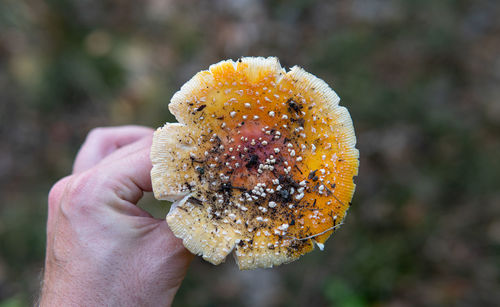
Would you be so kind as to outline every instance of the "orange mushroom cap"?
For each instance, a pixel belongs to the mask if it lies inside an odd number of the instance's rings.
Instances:
[[[295,260],[313,249],[315,242],[321,250],[327,238],[342,224],[355,189],[353,177],[357,175],[359,162],[353,125],[347,109],[338,105],[339,99],[335,92],[322,80],[296,66],[287,72],[281,67],[277,58],[257,58],[247,57],[236,61],[223,61],[213,65],[206,71],[199,72],[174,95],[168,107],[180,123],[169,123],[155,131],[151,154],[153,168],[151,172],[154,194],[157,199],[174,201],[166,219],[174,234],[181,239],[187,249],[214,264],[220,264],[233,250],[240,270],[260,267],[270,267]]]

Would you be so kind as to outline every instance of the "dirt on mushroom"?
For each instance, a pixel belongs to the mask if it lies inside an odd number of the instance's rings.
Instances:
[[[230,60],[211,65],[209,70],[199,72],[174,95],[169,107],[180,123],[168,123],[155,132],[151,155],[153,166],[151,173],[155,198],[174,201],[166,220],[176,236],[182,239],[187,249],[214,264],[220,264],[233,250],[240,270],[260,267],[270,267],[295,260],[314,248],[314,242],[322,250],[326,240],[342,223],[350,204],[355,187],[353,179],[357,174],[359,153],[355,146],[356,140],[351,118],[346,108],[338,105],[339,97],[324,81],[296,66],[286,73],[275,57],[265,58],[242,58],[235,62]]]

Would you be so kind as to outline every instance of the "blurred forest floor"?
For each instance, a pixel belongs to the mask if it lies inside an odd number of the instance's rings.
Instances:
[[[196,258],[173,305],[186,306],[499,306],[500,297],[500,2],[492,0],[357,0],[345,1],[285,0],[263,1],[199,1],[147,0],[143,1],[81,0],[1,0],[0,13],[0,307],[30,305],[37,294],[45,247],[46,196],[53,183],[70,172],[73,158],[89,130],[97,126],[139,124],[155,127],[174,120],[166,107],[173,93],[195,73],[222,59],[244,56],[278,56],[284,68],[298,65],[328,82],[337,92],[353,117],[361,158],[357,189],[345,225],[328,241],[324,252],[315,251],[297,262],[274,269],[238,272],[232,259],[217,268]],[[168,210],[168,205],[148,197],[140,204],[162,217]]]

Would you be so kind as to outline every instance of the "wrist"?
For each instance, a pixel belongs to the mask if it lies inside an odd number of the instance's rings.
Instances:
[[[132,289],[128,286],[130,280],[110,281],[109,284],[102,286],[89,282],[82,281],[80,278],[78,282],[73,281],[69,278],[62,277],[59,279],[47,278],[44,282],[41,295],[40,306],[166,306],[171,304],[180,284],[170,288],[160,287],[153,287],[145,285]]]
[[[133,261],[127,264],[118,263],[117,259],[107,259],[107,261],[95,261],[91,263],[82,260],[75,256],[76,261],[47,261],[40,302],[40,306],[166,306],[171,304],[185,274],[186,265],[182,259],[190,259],[190,253],[187,258],[185,249],[180,249],[172,254],[167,254],[164,260],[156,265],[152,262],[147,268]],[[182,267],[185,269],[171,271],[172,267]]]

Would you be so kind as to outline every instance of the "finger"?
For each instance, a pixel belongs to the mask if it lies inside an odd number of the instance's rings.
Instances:
[[[105,157],[116,150],[141,138],[148,135],[152,135],[154,130],[148,127],[136,126],[124,126],[122,127],[110,127],[93,129],[88,135],[84,143],[78,153],[73,168],[73,173],[78,173],[86,170],[94,166]]]
[[[113,161],[119,160],[129,155],[137,152],[149,146],[150,147],[152,143],[153,133],[146,136],[113,152],[108,155],[101,160],[98,164],[105,164],[109,163]]]
[[[112,189],[117,196],[122,199],[130,202],[136,204],[138,200],[142,197],[144,191],[152,191],[150,173],[152,166],[150,159],[150,151],[152,139],[148,137],[133,144],[128,145],[117,151],[108,159],[104,160],[95,167],[100,169],[94,174],[101,177],[97,181],[106,183],[105,186]]]

